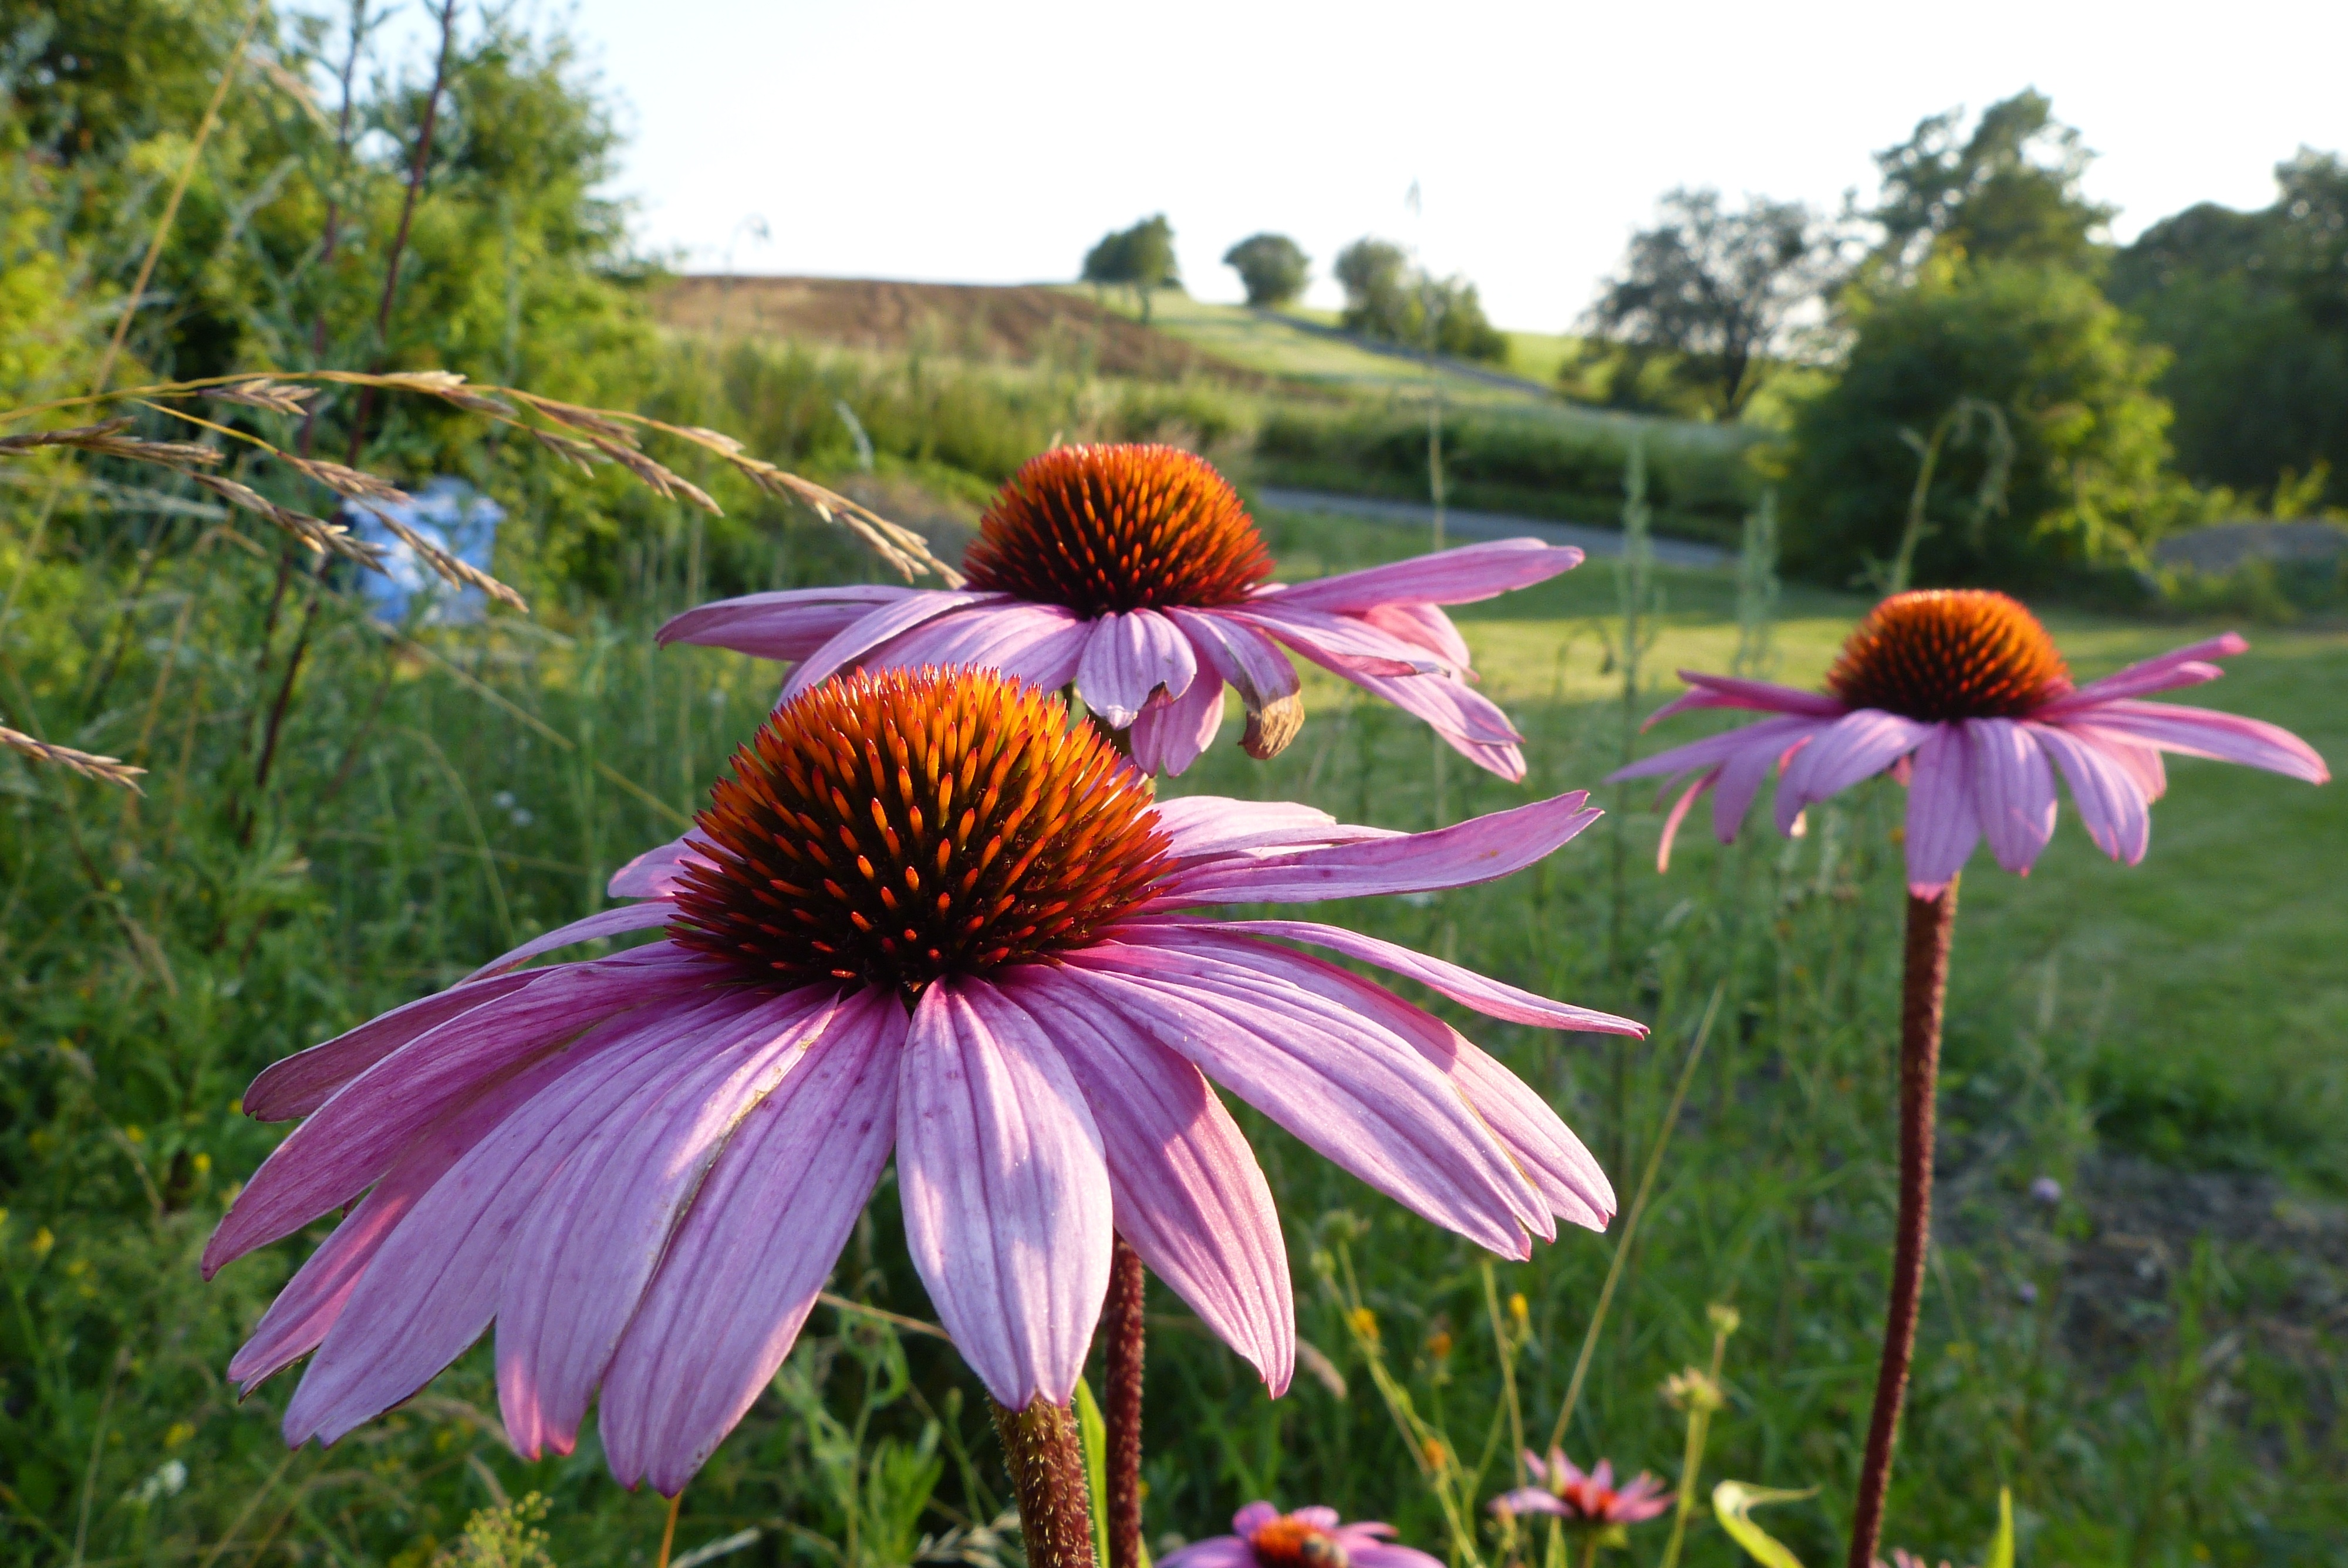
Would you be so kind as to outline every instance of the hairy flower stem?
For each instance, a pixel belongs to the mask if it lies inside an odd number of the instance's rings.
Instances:
[[[994,1402],[994,1416],[1017,1503],[1029,1568],[1097,1568],[1087,1494],[1086,1467],[1076,1420],[1069,1409],[1039,1397],[1019,1412]]]
[[[1145,1272],[1139,1254],[1120,1235],[1115,1239],[1110,1281],[1102,1326],[1106,1343],[1106,1497],[1109,1568],[1140,1568],[1142,1538],[1140,1478],[1145,1330],[1144,1314]]]
[[[1910,1370],[1929,1240],[1933,1156],[1935,1089],[1949,958],[1957,890],[1953,881],[1935,897],[1909,897],[1907,910],[1900,1067],[1900,1194],[1894,1260],[1879,1370],[1854,1514],[1848,1568],[1871,1568],[1879,1542],[1900,1409]]]

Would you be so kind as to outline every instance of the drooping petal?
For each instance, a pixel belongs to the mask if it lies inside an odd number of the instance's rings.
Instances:
[[[1342,1530],[1339,1534],[1345,1548],[1349,1563],[1362,1568],[1445,1568],[1441,1561],[1422,1551],[1391,1542],[1369,1539],[1360,1540],[1346,1539],[1353,1532]]]
[[[1293,738],[1303,719],[1299,681],[1290,658],[1262,632],[1216,612],[1177,608],[1167,610],[1189,640],[1203,671],[1211,670],[1240,692],[1248,722],[1241,744],[1250,755],[1263,761],[1278,754]]]
[[[1253,1552],[1248,1542],[1238,1537],[1226,1535],[1211,1537],[1192,1542],[1158,1560],[1160,1568],[1257,1568]]]
[[[705,844],[695,832],[691,831],[676,839],[635,856],[614,873],[606,886],[608,897],[639,899],[673,897],[681,872],[689,866],[710,866],[705,855]]]
[[[1438,671],[1419,675],[1391,677],[1373,672],[1342,672],[1355,684],[1424,720],[1446,737],[1487,747],[1513,747],[1524,739],[1499,708],[1456,675]]]
[[[2166,771],[2159,749],[2146,741],[2074,718],[2049,727],[2057,728],[2093,746],[2128,773],[2147,803],[2157,801],[2166,794]]]
[[[1448,828],[1264,856],[1261,859],[1212,861],[1180,872],[1169,881],[1168,903],[1297,902],[1446,888],[1492,880],[1532,864],[1583,830],[1603,813],[1586,805],[1587,792],[1573,793],[1476,818]]]
[[[1755,775],[1756,785],[1769,767],[1792,746],[1832,725],[1835,717],[1784,715],[1727,730],[1629,764],[1608,774],[1605,782],[1622,782],[1641,777],[1667,776],[1735,762],[1739,758],[1758,757],[1760,772]],[[1733,820],[1740,820],[1744,813],[1741,808]],[[1734,836],[1733,829],[1724,841]]]
[[[1660,835],[1657,857],[1658,874],[1668,872],[1671,851],[1678,829],[1697,798],[1719,781],[1723,769],[1716,766],[1697,775],[1687,785],[1666,815]]]
[[[666,898],[655,898],[602,911],[554,929],[502,954],[467,976],[467,981],[475,981],[509,971],[546,952],[576,944],[665,925],[675,917],[674,907]]]
[[[2250,644],[2237,634],[2230,632],[2126,667],[2043,704],[2029,716],[2045,722],[2115,699],[2132,698],[2209,682],[2223,676],[2223,669],[2207,661],[2247,652]]]
[[[2330,773],[2322,757],[2304,741],[2276,725],[2221,711],[2122,699],[2075,711],[2065,718],[2112,731],[2167,751],[2240,764],[2313,784],[2328,783]]]
[[[2064,773],[2083,825],[2093,842],[2113,858],[2132,866],[2141,861],[2148,842],[2149,805],[2135,774],[2095,742],[2055,724],[2032,724],[2030,728]]]
[[[1177,952],[1109,942],[1071,957],[1066,963],[1138,1029],[1196,1063],[1200,1070],[1331,1160],[1410,1209],[1505,1256],[1529,1256],[1527,1232],[1549,1230],[1547,1204],[1454,1087],[1413,1044],[1369,1017],[1189,947]]]
[[[1146,608],[1127,613],[1108,613],[1096,620],[1075,674],[1077,692],[1086,705],[1114,729],[1128,729],[1162,689],[1165,701],[1179,697],[1189,689],[1197,673],[1196,656],[1189,640],[1169,617]]]
[[[1013,601],[979,605],[932,620],[865,654],[859,663],[873,669],[964,666],[997,669],[1031,685],[1056,690],[1072,681],[1095,625],[1064,607]]]
[[[663,1255],[677,1217],[738,1120],[774,1089],[822,1034],[839,1009],[837,997],[827,986],[788,991],[702,1035],[663,1080],[648,1087],[625,1116],[614,1115],[553,1174],[516,1228],[497,1309],[497,1383],[508,1439],[525,1459],[571,1451],[591,1398]]]
[[[1253,628],[1319,664],[1349,679],[1359,674],[1403,675],[1434,673],[1440,667],[1418,650],[1358,620],[1269,600],[1256,600],[1244,607],[1228,607],[1217,612],[1219,617]]]
[[[1442,610],[1428,603],[1379,605],[1359,612],[1362,620],[1406,644],[1426,650],[1441,662],[1447,673],[1468,675],[1473,659],[1455,623]]]
[[[242,1098],[243,1112],[259,1122],[278,1122],[307,1114],[362,1072],[412,1040],[463,1013],[528,986],[556,971],[540,969],[455,986],[381,1015],[344,1034],[271,1064],[257,1076]]]
[[[1146,774],[1180,774],[1212,743],[1220,727],[1224,709],[1223,682],[1210,671],[1200,671],[1184,693],[1172,702],[1144,710],[1136,719],[1130,732],[1131,754],[1135,764]]]
[[[414,1393],[479,1337],[493,1317],[514,1228],[556,1171],[613,1115],[627,1115],[637,1096],[675,1071],[675,1048],[710,1030],[722,1030],[757,1001],[736,992],[685,1009],[598,1030],[566,1051],[565,1069],[480,1141],[424,1195],[379,1250],[313,1358],[287,1409],[283,1433],[296,1446],[317,1435],[328,1443]]]
[[[659,1016],[685,1006],[713,979],[710,962],[689,954],[665,965],[601,963],[567,968],[499,999],[460,1014],[380,1061],[339,1091],[278,1145],[237,1197],[207,1245],[202,1266],[206,1278],[237,1256],[290,1234],[355,1198],[379,1177],[408,1144],[448,1112],[509,1069],[554,1049],[606,1020],[633,1010]]]
[[[1760,681],[1682,670],[1676,674],[1693,689],[1656,711],[1642,725],[1643,730],[1678,713],[1702,709],[1728,708],[1827,719],[1839,718],[1849,711],[1843,702],[1830,694],[1797,689]]]
[[[1104,1141],[1118,1234],[1133,1245],[1146,1265],[1263,1377],[1273,1397],[1284,1392],[1293,1370],[1295,1335],[1291,1280],[1273,1197],[1243,1134],[1193,1063],[1142,1033],[1091,991],[1047,965],[1012,971],[1004,991],[1052,1034],[1084,1092]]]
[[[1537,1188],[1552,1214],[1590,1229],[1603,1229],[1615,1210],[1613,1189],[1596,1161],[1550,1106],[1505,1067],[1442,1020],[1375,983],[1322,959],[1266,946],[1247,936],[1232,936],[1220,924],[1192,926],[1169,945],[1179,951],[1200,951],[1252,971],[1280,987],[1299,989],[1373,1020],[1407,1041],[1437,1071],[1446,1076]]]
[[[1932,727],[1914,720],[1874,710],[1858,710],[1836,721],[1817,734],[1787,764],[1776,793],[1775,813],[1780,834],[1790,834],[1795,819],[1807,804],[1828,797],[1881,771],[1916,747]]]
[[[967,606],[1006,602],[1004,596],[973,590],[911,590],[845,627],[802,660],[784,684],[778,702],[786,702],[820,682],[844,666],[853,664],[865,654],[927,621]]]
[[[984,981],[966,979],[930,985],[912,1014],[901,1071],[897,1157],[909,1248],[945,1329],[997,1401],[1017,1410],[1041,1396],[1066,1404],[1080,1375],[1106,1293],[1113,1236],[1113,1200],[1099,1132],[1066,1061],[1035,1021]]]
[[[1634,1020],[1542,998],[1462,967],[1392,942],[1316,922],[1266,919],[1215,921],[1212,925],[1178,927],[1185,931],[1240,932],[1318,946],[1408,977],[1485,1015],[1550,1029],[1645,1036],[1648,1027]]]
[[[1799,718],[1784,721],[1766,721],[1746,727],[1755,743],[1727,758],[1723,764],[1713,803],[1714,825],[1716,838],[1724,844],[1733,841],[1772,766],[1783,769],[1795,749],[1805,745],[1828,720]]]
[[[1169,853],[1178,858],[1201,860],[1260,852],[1404,836],[1395,831],[1344,824],[1319,809],[1291,802],[1259,802],[1204,795],[1159,800],[1153,808],[1158,825],[1169,835]]]
[[[1960,723],[1932,725],[1915,753],[1905,822],[1908,876],[1911,893],[1923,897],[1936,897],[1960,872],[1980,838],[1980,814],[1974,798],[1972,749]]]
[[[887,1163],[897,1128],[897,1094],[907,1016],[891,994],[871,989],[850,998],[806,1061],[741,1121],[696,1193],[605,1375],[598,1427],[613,1474],[626,1486],[646,1478],[664,1495],[675,1496],[763,1391],[788,1354]]]
[[[1580,565],[1585,555],[1578,548],[1554,546],[1537,538],[1510,538],[1458,547],[1397,562],[1270,589],[1250,603],[1297,605],[1330,612],[1358,612],[1395,603],[1457,604],[1477,601],[1543,581]]]
[[[664,647],[676,641],[723,648],[778,661],[801,660],[868,615],[913,596],[923,590],[881,585],[851,585],[754,594],[705,604],[671,619],[656,632],[656,643]]]
[[[1972,747],[1974,790],[1982,834],[2000,866],[2010,872],[2026,875],[2051,835],[2055,824],[2056,802],[2052,770],[2033,729],[2005,719],[1969,720],[1963,726]]]

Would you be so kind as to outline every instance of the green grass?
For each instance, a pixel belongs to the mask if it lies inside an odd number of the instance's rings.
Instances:
[[[253,788],[253,754],[298,619],[289,609],[262,654],[272,567],[231,548],[176,554],[134,598],[117,556],[35,567],[0,666],[10,721],[151,768],[142,801],[0,760],[0,1555],[32,1563],[423,1563],[498,1494],[544,1493],[553,1555],[566,1564],[649,1563],[661,1507],[610,1485],[591,1434],[576,1456],[525,1466],[496,1440],[486,1350],[476,1350],[417,1403],[326,1451],[286,1456],[274,1436],[285,1380],[239,1405],[220,1377],[235,1341],[311,1241],[283,1244],[202,1285],[192,1260],[227,1198],[279,1135],[235,1115],[232,1100],[264,1062],[453,979],[506,943],[597,907],[609,869],[669,833],[772,696],[774,670],[728,655],[651,649],[648,626],[685,598],[681,529],[635,553],[614,613],[549,605],[544,622],[429,633],[400,656],[327,600],[269,788]],[[1965,884],[1952,1000],[1940,1234],[1890,1536],[1934,1559],[1973,1560],[2011,1484],[2031,1564],[2336,1562],[2348,1507],[2336,1304],[2348,1282],[2340,1191],[2341,898],[2348,795],[2180,759],[2142,867],[2100,862],[2070,821],[2026,882],[1977,862]],[[1708,1300],[1744,1313],[1705,1475],[1824,1490],[1770,1519],[1807,1563],[1829,1562],[1855,1471],[1888,1242],[1900,803],[1887,783],[1818,809],[1804,840],[1753,835],[1724,852],[1697,833],[1659,878],[1645,792],[1540,867],[1484,888],[1330,907],[1324,917],[1436,951],[1539,990],[1653,1020],[1655,1040],[1630,1049],[1446,1012],[1552,1098],[1628,1191],[1706,999],[1725,1002],[1567,1441],[1575,1457],[1674,1473],[1680,1436],[1658,1383],[1706,1349]],[[1351,1263],[1397,1378],[1472,1465],[1503,1407],[1485,1317],[1483,1259],[1247,1117],[1288,1227],[1303,1336],[1328,1357],[1346,1392],[1309,1374],[1276,1404],[1166,1296],[1152,1297],[1148,1532],[1208,1534],[1251,1496],[1332,1502],[1441,1551],[1439,1519],[1382,1409],[1320,1266]],[[680,1549],[758,1529],[741,1563],[883,1565],[903,1506],[933,1532],[1004,1501],[974,1386],[948,1350],[818,1315],[804,1351],[685,1496]],[[1303,739],[1271,765],[1220,746],[1176,788],[1311,801],[1348,818],[1413,829],[1595,782],[1622,754],[1621,687],[1604,655],[1615,585],[1597,565],[1459,616],[1487,683],[1529,735],[1526,787],[1476,774],[1393,711],[1310,672]],[[1525,1416],[1538,1432],[1553,1418],[1610,1255],[1608,1240],[1571,1232],[1492,1280],[1528,1297],[1532,1337],[1519,1370]],[[2271,632],[2201,700],[2290,724],[2338,759],[2348,634]],[[1643,714],[1678,663],[1720,668],[1736,641],[1724,580],[1673,574]],[[1406,531],[1272,514],[1266,530],[1292,579],[1410,554]],[[847,1295],[926,1317],[885,1190],[833,1283]],[[1814,680],[1859,605],[1791,589],[1774,630],[1782,680]],[[2199,633],[2074,616],[2054,623],[2084,676]],[[761,584],[863,573],[828,534],[793,524]],[[1735,1553],[1706,1526],[1684,1560],[1725,1568]],[[2052,1212],[2024,1195],[2042,1173],[2070,1188]],[[1505,1450],[1483,1473],[1482,1496],[1510,1480]],[[1653,1529],[1634,1533],[1629,1563],[1654,1562]]]

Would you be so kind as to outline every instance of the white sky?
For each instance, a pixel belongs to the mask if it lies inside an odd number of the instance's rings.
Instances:
[[[2121,209],[2121,237],[2200,199],[2254,208],[2272,200],[2271,167],[2302,144],[2348,151],[2348,100],[2337,74],[2348,50],[2348,3],[2234,0],[2226,5],[1968,0],[1957,5],[1764,4],[1283,4],[809,3],[784,0],[577,0],[572,26],[623,107],[632,143],[620,189],[638,202],[643,242],[696,269],[1004,282],[1068,279],[1099,234],[1162,209],[1175,224],[1185,281],[1202,298],[1239,297],[1223,250],[1260,228],[1290,232],[1316,259],[1315,302],[1336,302],[1325,269],[1338,249],[1367,231],[1415,244],[1437,269],[1468,273],[1499,324],[1536,331],[1567,328],[1664,190],[1682,183],[1837,205],[1847,188],[1873,191],[1872,151],[1902,140],[1922,116],[2037,87],[2098,153],[2088,190]],[[1413,179],[1424,189],[1423,220],[1405,210]]]

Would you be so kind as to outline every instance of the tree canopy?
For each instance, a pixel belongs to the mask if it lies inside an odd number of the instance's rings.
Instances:
[[[1967,134],[1961,108],[1921,119],[1908,141],[1875,155],[1883,187],[1878,204],[1868,215],[1885,231],[1885,256],[1912,265],[1934,244],[1952,245],[1976,260],[2077,267],[2095,264],[2101,233],[2116,210],[2090,201],[2080,186],[2093,156],[2076,130],[2054,119],[2051,99],[2031,88],[1988,107]]]
[[[1486,317],[1476,286],[1458,276],[1437,280],[1415,265],[1399,245],[1365,236],[1339,253],[1334,272],[1348,300],[1341,319],[1345,329],[1365,336],[1456,357],[1502,364],[1508,357],[1508,340]]]
[[[1643,350],[1680,355],[1687,376],[1704,384],[1716,413],[1736,418],[1757,384],[1756,357],[1779,345],[1791,317],[1818,300],[1838,269],[1838,246],[1828,230],[1804,204],[1749,197],[1738,210],[1726,210],[1716,190],[1682,188],[1663,198],[1656,225],[1633,236],[1621,274],[1608,281],[1588,317],[1595,332]]]
[[[1128,286],[1135,292],[1145,322],[1149,318],[1151,292],[1161,288],[1181,286],[1174,247],[1174,232],[1166,214],[1160,213],[1105,236],[1086,254],[1080,276],[1083,282]]]
[[[1240,273],[1250,306],[1276,307],[1292,302],[1303,292],[1310,278],[1310,258],[1293,240],[1283,234],[1260,232],[1238,242],[1224,254],[1223,262]]]

